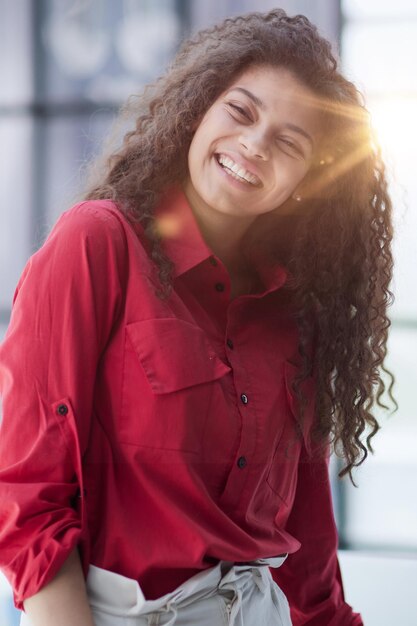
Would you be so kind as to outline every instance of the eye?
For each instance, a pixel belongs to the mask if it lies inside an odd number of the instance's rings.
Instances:
[[[304,158],[305,156],[304,152],[300,146],[289,139],[282,137],[281,137],[277,140],[286,147],[285,150],[287,152],[291,155],[295,154]]]
[[[249,112],[244,108],[241,106],[231,102],[229,102],[228,105],[231,109],[241,117],[243,117],[251,121],[251,116]]]

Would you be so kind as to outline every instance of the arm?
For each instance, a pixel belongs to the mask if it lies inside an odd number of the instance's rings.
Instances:
[[[88,444],[96,371],[101,354],[105,347],[120,309],[121,294],[120,277],[125,271],[126,245],[123,228],[117,217],[109,212],[84,203],[61,216],[42,248],[29,260],[16,290],[10,324],[0,351],[0,388],[3,410],[0,438],[0,565],[13,588],[16,607],[22,609],[24,600],[33,596],[53,579],[75,547],[79,546],[85,574],[89,564],[88,549],[89,543],[83,482],[82,458]]]
[[[351,607],[344,600],[343,588],[337,556],[338,537],[334,519],[328,469],[328,458],[311,458],[303,445],[300,461],[297,488],[294,503],[285,529],[301,542],[301,547],[295,554],[290,554],[283,566],[276,570],[271,569],[272,576],[285,593],[289,602],[293,626],[363,626],[360,615],[353,612]]]
[[[24,608],[33,626],[71,626],[94,626],[88,601],[82,569],[77,549],[74,549],[52,581],[42,588],[38,593],[24,601]]]

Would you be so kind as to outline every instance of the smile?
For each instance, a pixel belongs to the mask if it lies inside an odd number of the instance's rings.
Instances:
[[[261,182],[259,178],[236,163],[229,157],[225,155],[221,154],[217,154],[216,157],[217,161],[220,165],[225,171],[229,175],[237,180],[253,185],[258,186]]]

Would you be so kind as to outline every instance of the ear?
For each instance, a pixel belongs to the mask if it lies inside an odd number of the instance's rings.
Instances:
[[[291,199],[298,204],[299,204],[306,200],[309,194],[309,171],[302,180],[293,191],[291,195]]]

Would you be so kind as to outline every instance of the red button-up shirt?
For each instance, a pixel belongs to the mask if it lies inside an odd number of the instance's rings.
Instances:
[[[287,562],[272,574],[289,599],[295,626],[359,626],[362,622],[344,601],[336,553],[337,537],[332,510],[327,461],[309,457],[308,427],[313,417],[313,382],[304,385],[309,399],[304,437],[297,437],[295,427],[296,402],[290,385],[297,371],[297,330],[285,293],[286,271],[280,266],[268,264],[261,254],[251,257],[262,281],[256,293],[230,299],[231,284],[227,269],[206,245],[184,195],[178,189],[167,195],[157,210],[164,236],[163,247],[175,264],[174,289],[167,301],[156,297],[157,282],[142,228],[131,224],[111,201],[88,201],[77,205],[61,215],[43,246],[29,259],[16,289],[10,325],[0,351],[0,386],[4,408],[0,442],[0,564],[14,590],[16,607],[51,580],[74,547],[79,544],[85,573],[90,563],[137,580],[148,599],[155,599],[221,559],[237,563],[290,552]]]

